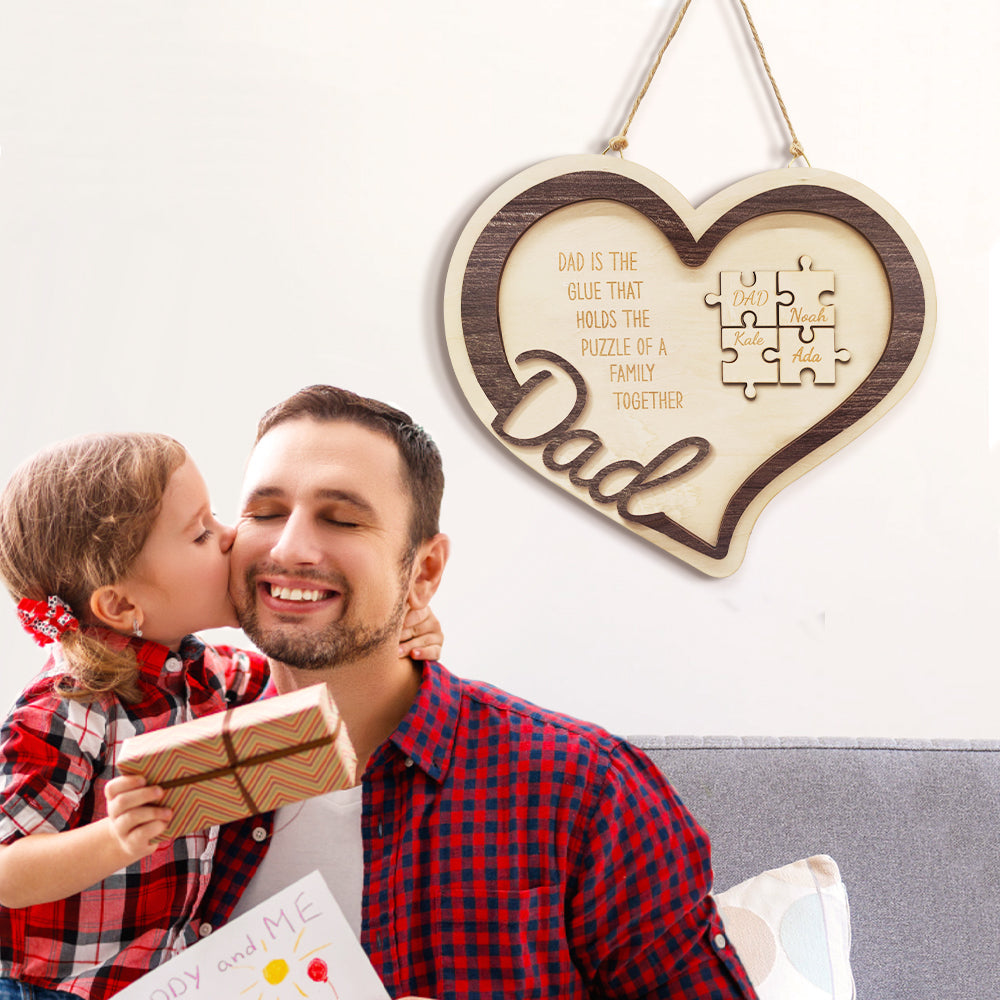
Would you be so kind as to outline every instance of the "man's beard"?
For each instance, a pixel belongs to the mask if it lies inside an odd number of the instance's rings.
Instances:
[[[288,666],[307,671],[319,670],[361,659],[390,641],[397,642],[402,624],[408,609],[407,593],[409,572],[413,563],[412,555],[407,553],[401,566],[399,595],[395,606],[386,620],[380,624],[345,624],[342,619],[348,614],[352,590],[347,581],[340,578],[335,589],[340,592],[343,610],[340,620],[331,622],[318,632],[306,631],[293,624],[275,625],[267,629],[260,624],[256,600],[256,570],[248,571],[245,581],[245,595],[237,604],[237,615],[244,632],[265,655]],[[329,581],[318,575],[311,579],[320,586]]]

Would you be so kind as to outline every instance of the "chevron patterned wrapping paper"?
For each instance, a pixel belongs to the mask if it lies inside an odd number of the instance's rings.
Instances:
[[[161,839],[170,839],[306,798],[356,784],[356,755],[325,683],[307,688],[124,740],[116,763],[122,773],[143,775],[148,783],[166,787],[163,803],[173,810],[173,817]]]

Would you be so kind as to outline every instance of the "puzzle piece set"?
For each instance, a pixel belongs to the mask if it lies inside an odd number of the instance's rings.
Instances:
[[[847,363],[851,356],[849,351],[835,345],[835,306],[823,297],[834,292],[834,271],[813,270],[811,257],[801,256],[798,270],[753,272],[751,284],[746,283],[740,271],[720,271],[720,292],[706,294],[706,305],[721,308],[721,346],[726,357],[722,364],[722,381],[726,384],[742,384],[746,398],[755,399],[760,384],[802,384],[802,371],[810,370],[814,384],[836,384],[836,363]]]

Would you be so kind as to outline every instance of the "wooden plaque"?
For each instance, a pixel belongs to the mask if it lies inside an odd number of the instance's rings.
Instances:
[[[695,208],[661,178],[630,162],[606,156],[573,156],[543,162],[509,180],[478,209],[457,243],[446,282],[445,317],[449,353],[459,382],[479,419],[524,463],[603,515],[711,576],[727,576],[740,567],[755,519],[778,491],[863,432],[907,391],[923,365],[932,337],[935,307],[931,270],[916,237],[894,209],[851,179],[821,170],[786,168],[749,177]]]

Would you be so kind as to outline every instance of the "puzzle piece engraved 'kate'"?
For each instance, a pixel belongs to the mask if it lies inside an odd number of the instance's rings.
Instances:
[[[811,371],[813,385],[836,385],[836,364],[850,361],[850,351],[835,344],[835,305],[831,299],[836,286],[834,271],[813,269],[813,260],[807,255],[802,255],[795,270],[754,270],[748,282],[740,271],[722,271],[719,275],[720,292],[705,294],[706,305],[720,308],[723,384],[743,385],[745,398],[757,399],[757,385],[802,385],[802,371]]]

